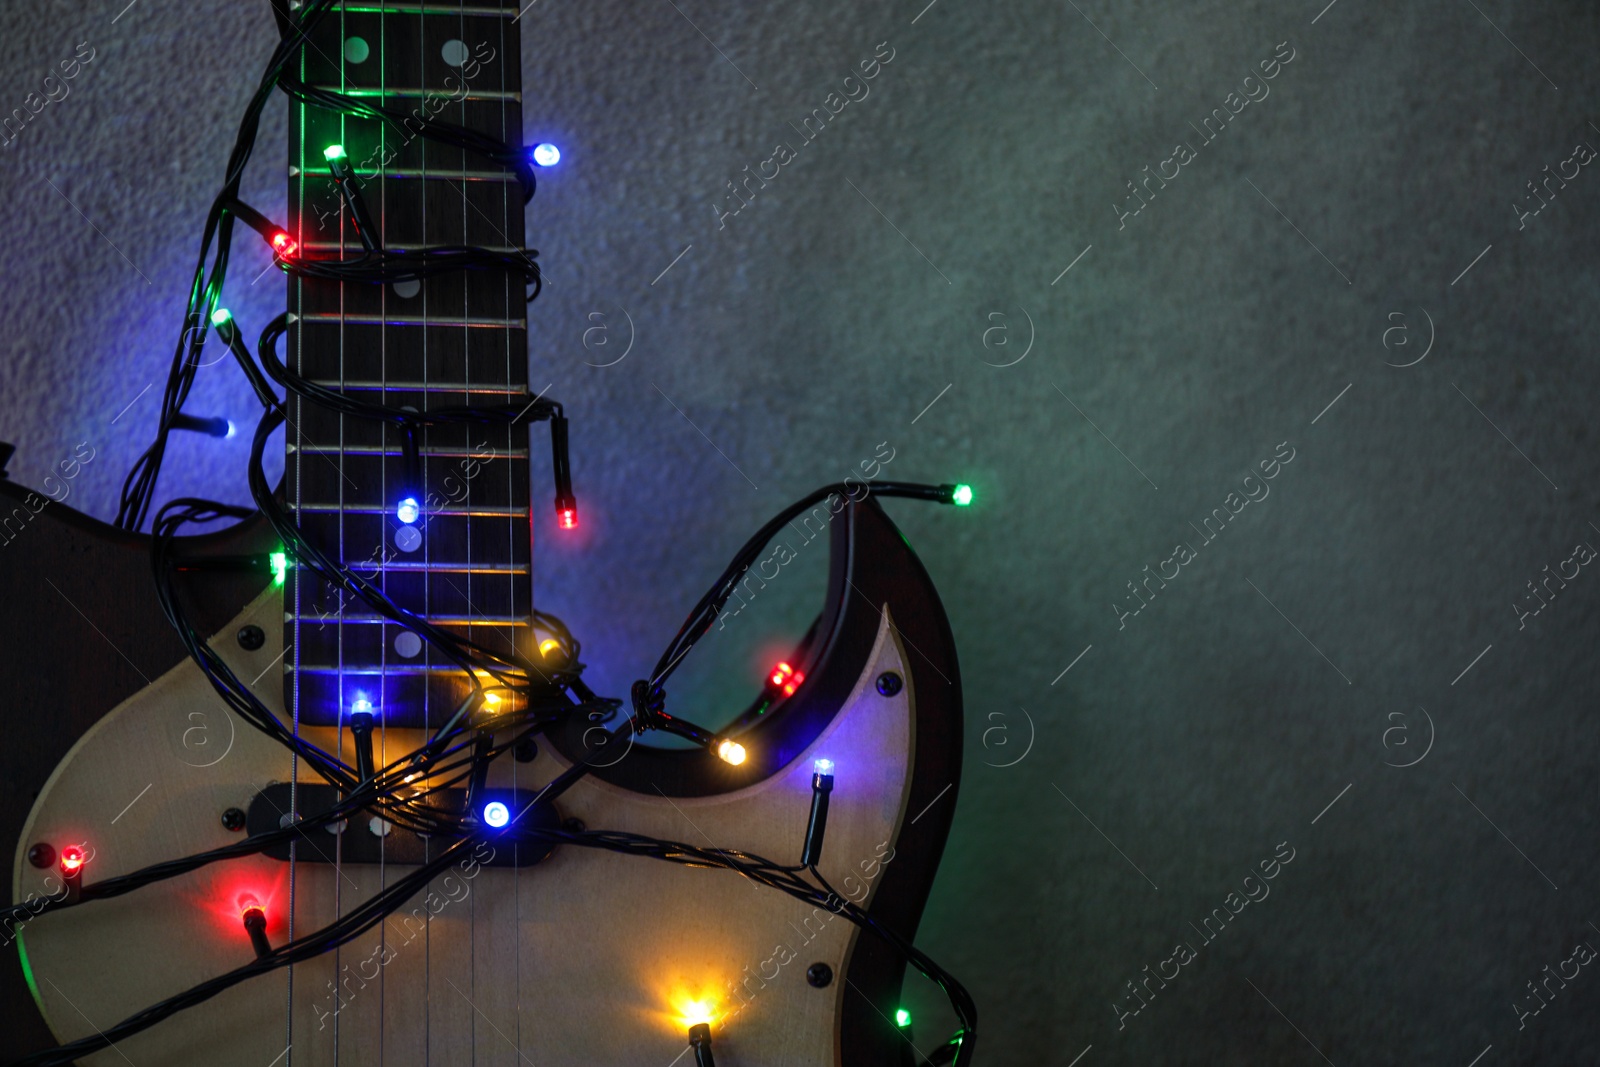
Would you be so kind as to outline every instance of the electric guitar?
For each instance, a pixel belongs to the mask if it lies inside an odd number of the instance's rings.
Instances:
[[[118,530],[0,479],[0,571],[13,611],[1,613],[0,839],[16,841],[11,899],[20,904],[281,829],[281,846],[0,926],[0,1061],[88,1036],[350,913],[457,844],[361,810],[328,822],[341,791],[226,707],[170,628],[151,590],[150,538]],[[378,924],[336,948],[233,986],[78,1062],[100,1065],[627,1065],[670,1064],[693,1045],[698,1061],[737,1065],[816,1064],[863,1067],[914,1062],[940,1042],[896,1024],[905,958],[857,924],[724,870],[693,869],[593,848],[500,844],[490,832]],[[961,691],[951,631],[928,574],[870,495],[831,515],[828,596],[815,623],[742,720],[737,765],[705,749],[652,748],[611,730],[616,755],[593,758],[595,721],[575,714],[467,784],[424,766],[409,785],[438,804],[502,795],[512,807],[583,760],[592,771],[536,813],[552,828],[619,831],[797,864],[821,772],[831,772],[826,841],[816,868],[843,898],[906,943],[915,933],[953,815],[961,768]],[[526,427],[431,427],[409,454],[393,429],[289,397],[283,508],[307,534],[447,631],[534,655],[541,634],[533,607],[530,440]],[[194,618],[223,662],[303,738],[352,761],[351,706],[377,709],[373,757],[383,767],[420,748],[460,702],[471,680],[411,634],[283,559],[277,532],[261,517],[177,542]],[[515,274],[477,269],[380,286],[291,275],[285,360],[301,378],[388,405],[419,410],[529,394],[526,305]],[[524,201],[513,179],[456,150],[298,101],[291,102],[288,232],[305,255],[335,254],[355,241],[355,225],[326,178],[324,146],[345,145],[383,246],[521,248]],[[457,124],[520,145],[522,113],[518,4],[496,0],[349,0],[310,33],[294,74],[307,85],[441,112]],[[421,476],[421,500],[397,515],[395,493]]]

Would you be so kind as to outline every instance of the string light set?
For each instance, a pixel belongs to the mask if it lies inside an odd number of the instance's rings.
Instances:
[[[235,900],[250,947],[236,967],[79,1040],[16,1061],[16,1067],[62,1067],[262,974],[328,953],[371,930],[486,838],[546,847],[595,849],[695,868],[727,870],[845,919],[882,942],[945,991],[960,1025],[958,1033],[921,1063],[968,1065],[975,1045],[976,1005],[958,981],[884,923],[833,890],[819,870],[838,767],[848,768],[848,752],[813,759],[810,814],[796,863],[780,863],[734,849],[682,843],[618,830],[583,828],[532,818],[592,770],[610,745],[598,745],[527,798],[484,788],[492,762],[576,716],[604,719],[625,711],[605,739],[619,742],[655,730],[687,739],[732,767],[746,763],[745,716],[718,733],[667,712],[665,684],[708,630],[769,542],[799,514],[858,487],[828,484],[784,509],[753,534],[690,612],[646,679],[633,683],[628,702],[596,695],[582,680],[581,645],[557,616],[533,611],[535,638],[525,651],[494,647],[429,621],[305,534],[285,509],[262,464],[267,439],[288,419],[287,397],[397,430],[404,445],[405,483],[386,506],[395,521],[409,527],[428,517],[418,443],[430,428],[460,424],[517,428],[550,421],[556,528],[571,532],[579,522],[568,453],[568,422],[560,403],[542,397],[511,397],[505,403],[412,410],[372,402],[303,378],[278,357],[277,344],[292,326],[287,313],[270,321],[251,351],[236,318],[220,303],[237,222],[262,237],[283,273],[356,285],[382,285],[465,271],[496,271],[524,280],[529,302],[540,294],[540,271],[533,250],[497,251],[471,246],[388,248],[363,196],[363,179],[342,143],[326,145],[322,157],[360,247],[353,255],[316,253],[238,198],[262,110],[275,88],[305,104],[394,128],[414,118],[359,97],[305,84],[294,75],[307,34],[335,7],[334,0],[309,0],[292,16],[281,16],[283,34],[246,110],[205,226],[183,327],[172,358],[155,437],[128,473],[116,522],[132,532],[149,522],[158,597],[185,648],[229,711],[279,744],[338,791],[337,803],[285,826],[250,834],[225,846],[85,883],[86,848],[67,845],[58,857],[66,892],[49,900],[0,909],[0,924],[108,899],[215,864],[279,848],[347,818],[370,816],[442,843],[427,859],[316,931],[294,928],[290,940],[269,942],[267,907],[254,895]],[[180,532],[191,526],[248,519],[251,509],[186,496],[151,509],[169,437],[174,430],[212,432],[182,410],[196,377],[208,331],[226,346],[261,406],[246,468],[251,496],[283,544],[264,559],[273,586],[311,577],[413,635],[470,681],[456,708],[414,750],[380,764],[374,753],[373,732],[389,713],[381,690],[355,694],[341,718],[353,745],[328,752],[291,727],[213,650],[180,596]],[[558,146],[541,142],[530,150],[430,117],[419,124],[421,138],[458,148],[509,173],[527,202],[535,193],[535,169],[561,162]],[[975,497],[969,485],[873,482],[872,494],[968,507]],[[786,660],[769,673],[762,711],[800,692],[806,675]],[[698,1067],[714,1067],[712,1018],[693,1022],[686,1035]],[[902,1008],[894,1021],[903,1036],[911,1020]]]

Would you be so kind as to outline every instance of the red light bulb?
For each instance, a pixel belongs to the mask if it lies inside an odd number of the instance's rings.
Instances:
[[[271,245],[277,255],[284,258],[292,256],[297,252],[298,246],[291,236],[283,231],[278,231],[271,239]]]
[[[798,686],[804,679],[804,673],[796,670],[787,662],[780,662],[774,669],[769,678],[771,685],[780,690],[785,697],[792,696]]]
[[[70,845],[63,848],[60,855],[60,867],[64,875],[73,875],[79,872],[87,860],[87,856],[81,847],[74,845]]]
[[[564,507],[558,509],[558,527],[562,529],[576,529],[578,524],[577,511],[576,507]]]
[[[254,951],[259,959],[271,954],[272,948],[266,934],[267,920],[263,909],[256,897],[249,894],[242,894],[237,901],[240,911],[243,926],[250,940]]]

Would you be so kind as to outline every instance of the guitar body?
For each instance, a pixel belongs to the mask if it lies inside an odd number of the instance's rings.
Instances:
[[[496,866],[492,840],[363,937],[307,963],[246,982],[81,1062],[154,1064],[667,1064],[686,1049],[686,1028],[699,1009],[712,1016],[718,1063],[728,1065],[820,1064],[861,1067],[903,1063],[909,1045],[892,1024],[905,965],[876,938],[843,921],[720,869],[700,869],[566,845],[532,866]],[[813,758],[828,756],[838,766],[821,871],[839,892],[905,938],[913,936],[954,811],[962,743],[959,679],[949,627],[927,574],[876,502],[848,503],[832,522],[829,597],[806,649],[803,686],[740,739],[769,756],[738,776],[697,773],[705,753],[634,748],[560,797],[558,813],[594,829],[618,829],[796,863],[805,829]],[[6,657],[0,708],[17,743],[5,750],[6,832],[17,834],[13,900],[60,887],[27,859],[34,843],[82,844],[92,851],[84,883],[238,840],[222,819],[228,808],[249,809],[265,787],[296,777],[285,750],[230,715],[169,634],[150,594],[145,542],[51,505],[4,552],[14,602],[33,609],[8,613],[10,646],[28,654]],[[308,830],[294,866],[263,855],[220,863],[130,893],[29,920],[16,938],[36,1006],[58,1040],[81,1037],[252,958],[239,916],[244,897],[262,904],[273,944],[324,925],[407,872],[402,865],[339,861],[351,836],[377,833],[364,814],[334,831]],[[283,589],[240,575],[205,583],[240,610],[219,627],[211,645],[281,714]],[[532,762],[495,761],[490,785],[537,788],[569,765],[574,738],[542,738]],[[5,1053],[23,1053],[42,1044],[16,961],[4,961]],[[262,551],[263,530],[248,522],[225,533],[189,541],[184,556]],[[417,747],[422,732],[392,728],[377,735],[380,763]],[[302,732],[348,759],[348,736],[329,726]],[[260,648],[241,648],[236,632],[254,624],[267,636]]]
[[[830,532],[829,594],[791,662],[793,685],[769,686],[722,740],[745,754],[725,763],[706,742],[673,751],[635,742],[589,756],[599,712],[558,657],[576,653],[559,620],[533,609],[533,421],[549,419],[558,528],[576,525],[561,406],[530,388],[527,302],[538,271],[524,244],[528,195],[517,1],[278,4],[289,56],[273,76],[290,95],[287,227],[230,200],[225,210],[258,220],[288,276],[287,313],[265,330],[255,357],[288,393],[257,428],[256,449],[284,423],[285,479],[272,500],[254,467],[261,517],[176,544],[178,609],[259,704],[231,695],[258,723],[283,722],[328,759],[259,730],[233,711],[183,649],[158,605],[148,542],[0,482],[0,497],[21,509],[0,553],[10,592],[0,679],[0,839],[14,840],[13,902],[60,896],[63,850],[82,848],[84,887],[313,820],[366,780],[382,789],[372,808],[289,832],[282,844],[23,919],[0,970],[0,1055],[98,1037],[144,1010],[276,952],[244,980],[77,1061],[97,1065],[295,1067],[672,1065],[685,1056],[693,1023],[708,1020],[721,1067],[879,1067],[913,1062],[911,1041],[894,1023],[907,956],[845,919],[726,868],[657,859],[727,849],[797,866],[809,829],[815,760],[833,761],[831,802],[818,870],[835,891],[904,943],[913,938],[953,816],[963,745],[959,679],[950,629],[928,575],[874,498],[832,495],[802,522]],[[475,790],[517,790],[528,799],[584,759],[593,765],[552,801],[524,805],[502,837]],[[311,934],[335,924],[357,930],[375,896],[429,864],[430,884],[339,948]],[[404,764],[436,731],[457,749],[426,764]],[[331,576],[320,555],[362,574],[359,597]],[[691,730],[648,707],[633,722]],[[373,764],[354,740],[370,724]],[[264,560],[286,552],[274,582]],[[218,308],[218,330],[243,329]]]
[[[106,713],[187,658],[153,594],[149,538],[121,531],[7,480],[0,480],[0,523],[8,519],[0,548],[0,589],[11,610],[0,613],[0,711],[8,742],[0,747],[0,839],[9,848],[21,840],[25,820],[58,763]],[[0,1054],[9,1057],[55,1044],[30,994],[14,943],[16,931],[0,924]],[[261,592],[261,575],[220,570],[205,583],[198,615],[215,632]],[[188,539],[188,552],[216,557],[267,552],[278,543],[264,522],[254,520],[211,535]],[[225,631],[218,641],[233,641]]]

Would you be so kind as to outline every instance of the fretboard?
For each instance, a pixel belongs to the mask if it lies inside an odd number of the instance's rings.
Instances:
[[[462,424],[429,428],[419,435],[418,518],[404,523],[396,510],[408,487],[401,431],[374,420],[344,415],[291,396],[286,433],[287,509],[309,539],[374,583],[400,606],[491,648],[528,651],[532,609],[528,429]],[[367,401],[417,409],[505,404],[529,392],[523,278],[493,271],[462,271],[405,284],[342,283],[290,276],[287,360],[301,377]],[[290,117],[289,231],[304,256],[359,255],[363,248],[325,165],[324,148],[343,144],[385,248],[408,249],[466,245],[515,250],[524,244],[524,204],[515,177],[480,157],[390,127],[295,102]],[[515,4],[481,0],[462,6],[437,0],[351,0],[326,16],[310,37],[298,74],[302,81],[492,135],[514,147],[522,144],[520,47]],[[336,724],[358,699],[369,700],[389,726],[438,726],[469,687],[467,676],[404,628],[378,617],[370,606],[296,569],[285,589],[285,701],[308,724]]]

